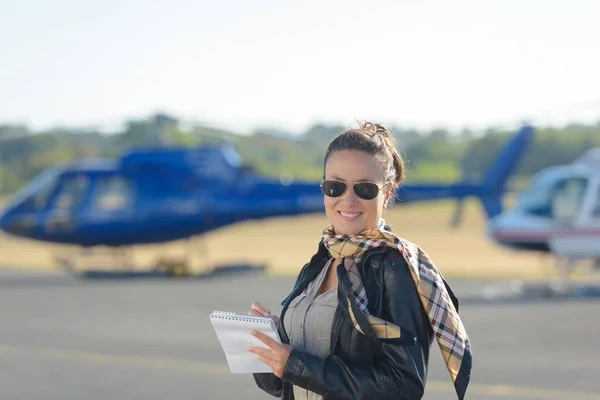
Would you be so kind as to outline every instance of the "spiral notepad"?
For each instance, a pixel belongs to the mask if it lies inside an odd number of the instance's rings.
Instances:
[[[271,318],[245,315],[222,311],[214,311],[210,316],[210,320],[225,354],[230,369],[232,373],[255,373],[272,372],[272,370],[264,363],[257,359],[257,354],[246,351],[246,346],[250,345],[268,348],[262,341],[251,335],[251,330],[257,330],[271,337],[279,343],[281,342],[275,323]]]

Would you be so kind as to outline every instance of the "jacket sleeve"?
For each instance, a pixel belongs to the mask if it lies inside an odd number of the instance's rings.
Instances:
[[[283,379],[329,398],[352,399],[380,399],[417,400],[422,398],[424,391],[428,354],[431,341],[429,321],[422,307],[416,288],[406,264],[394,257],[392,261],[384,263],[384,304],[382,317],[415,334],[416,342],[410,345],[403,345],[391,340],[381,340],[381,347],[384,356],[381,362],[369,365],[348,363],[334,355],[321,358],[296,349],[292,350],[284,371]]]
[[[269,394],[276,397],[281,397],[282,389],[283,384],[281,379],[276,376],[272,373],[253,373],[254,379],[258,387]]]

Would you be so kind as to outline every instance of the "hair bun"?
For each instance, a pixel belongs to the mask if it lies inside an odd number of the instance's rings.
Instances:
[[[376,135],[380,135],[385,138],[392,138],[391,133],[388,128],[381,124],[375,123],[368,121],[364,121],[362,122],[358,121],[361,130],[362,130],[367,134],[372,137]]]

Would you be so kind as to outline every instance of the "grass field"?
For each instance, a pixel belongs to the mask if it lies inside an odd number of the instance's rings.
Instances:
[[[551,269],[551,260],[538,254],[528,254],[504,249],[489,241],[485,235],[485,216],[477,203],[469,203],[466,207],[462,224],[456,229],[448,227],[454,205],[450,202],[436,203],[395,206],[387,211],[385,217],[395,233],[421,246],[431,257],[441,271],[448,276],[499,277],[535,277],[554,273]],[[328,224],[324,213],[299,217],[279,218],[241,223],[212,232],[196,243],[182,241],[161,245],[132,247],[133,260],[137,268],[144,269],[150,267],[158,257],[165,255],[180,256],[192,249],[194,254],[192,261],[195,272],[221,265],[240,262],[267,265],[269,273],[279,275],[295,275],[314,252],[322,231]],[[55,269],[54,255],[62,253],[76,254],[77,250],[67,246],[51,245],[12,237],[0,233],[0,265],[12,268],[35,270]],[[96,257],[93,266],[97,268],[110,266],[110,261]],[[91,267],[92,259],[81,258],[78,264],[82,267]]]

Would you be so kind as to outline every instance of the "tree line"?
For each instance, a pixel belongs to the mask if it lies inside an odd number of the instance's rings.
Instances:
[[[50,165],[82,158],[116,158],[123,151],[134,146],[180,145],[195,146],[207,143],[225,142],[234,146],[246,164],[251,165],[257,172],[272,176],[288,173],[299,179],[321,179],[324,153],[328,143],[337,134],[345,130],[348,126],[338,125],[315,124],[303,132],[293,134],[279,129],[261,128],[249,134],[242,134],[203,125],[184,126],[171,116],[158,113],[146,119],[128,121],[119,132],[105,133],[92,129],[59,128],[35,133],[25,126],[13,125],[0,125],[0,194],[12,193]],[[466,130],[457,133],[442,129],[423,131],[390,126],[407,164],[407,179],[414,181],[449,181],[462,178],[476,178],[482,174],[497,152],[513,132],[505,129],[491,128],[481,132]],[[587,149],[600,146],[600,121],[595,124],[572,124],[561,127],[536,127],[535,139],[518,167],[515,178],[523,180],[549,166],[570,163]]]

